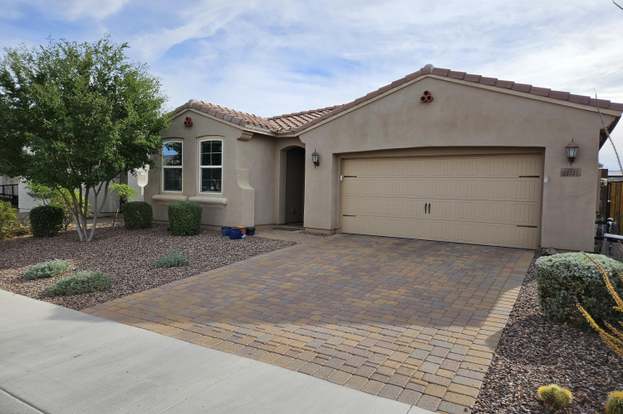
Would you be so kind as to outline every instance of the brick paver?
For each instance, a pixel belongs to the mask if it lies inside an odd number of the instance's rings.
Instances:
[[[340,235],[294,246],[96,306],[86,312],[144,328],[204,346],[263,361],[370,393],[442,412],[467,412],[474,402],[492,358],[499,335],[506,322],[534,253],[524,250],[415,240]]]

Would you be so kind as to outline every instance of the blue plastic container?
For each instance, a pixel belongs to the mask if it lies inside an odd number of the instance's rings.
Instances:
[[[229,233],[229,238],[232,239],[242,239],[243,237],[243,233],[241,229],[237,228],[230,228]]]
[[[227,237],[231,234],[230,233],[231,227],[225,226],[224,225],[221,229],[222,236]]]

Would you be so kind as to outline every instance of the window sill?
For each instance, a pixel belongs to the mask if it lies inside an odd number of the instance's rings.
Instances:
[[[227,199],[223,197],[217,196],[213,196],[201,195],[199,196],[193,196],[188,198],[190,202],[191,201],[197,202],[205,204],[223,205],[227,205]]]
[[[152,196],[153,201],[154,200],[161,201],[185,201],[189,198],[187,196],[180,194],[156,194]]]

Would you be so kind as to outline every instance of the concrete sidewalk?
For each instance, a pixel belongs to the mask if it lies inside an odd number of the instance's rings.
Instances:
[[[66,413],[244,413],[378,413],[423,414],[428,412],[399,402],[374,396],[274,366],[194,345],[171,338],[0,290],[0,410],[3,414]]]

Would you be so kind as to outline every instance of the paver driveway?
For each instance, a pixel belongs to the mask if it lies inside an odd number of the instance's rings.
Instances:
[[[264,361],[371,393],[441,412],[463,412],[473,405],[494,350],[534,252],[524,250],[415,240],[338,235],[290,247],[91,308],[86,312],[145,328],[198,344]]]

